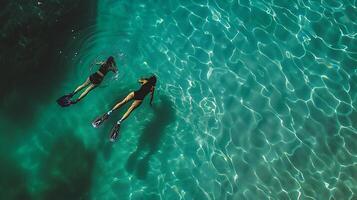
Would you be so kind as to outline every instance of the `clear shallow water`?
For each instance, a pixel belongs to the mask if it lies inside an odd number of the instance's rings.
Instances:
[[[18,130],[29,132],[20,143],[14,156],[26,172],[26,187],[33,198],[47,199],[53,194],[61,194],[68,199],[271,199],[355,199],[357,190],[356,158],[357,152],[356,111],[357,23],[356,1],[268,1],[121,1],[99,0],[97,16],[92,25],[84,30],[75,30],[67,50],[58,54],[63,58],[63,66],[72,69],[52,99],[69,92],[95,70],[90,64],[111,54],[116,57],[120,73],[117,79],[109,76],[103,84],[88,95],[84,101],[67,109],[61,109],[53,102],[43,105],[36,114],[31,127]],[[150,108],[147,100],[122,126],[120,140],[113,145],[108,142],[108,134],[112,125],[121,115],[125,109],[117,113],[100,129],[93,129],[90,124],[91,120],[108,109],[130,91],[138,88],[137,78],[155,73],[159,78],[154,108]]]

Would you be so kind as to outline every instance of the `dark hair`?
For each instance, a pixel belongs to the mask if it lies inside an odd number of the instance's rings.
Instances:
[[[113,56],[109,56],[106,61],[106,64],[111,64],[116,65],[114,59],[114,57]]]
[[[155,75],[154,75],[152,76],[151,77],[147,79],[149,83],[153,85],[154,87],[156,84],[157,79]]]

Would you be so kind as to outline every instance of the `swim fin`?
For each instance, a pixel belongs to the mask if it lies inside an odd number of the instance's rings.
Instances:
[[[111,142],[115,142],[117,139],[119,135],[120,128],[120,124],[116,123],[113,127],[110,134],[110,140]]]
[[[71,97],[72,98],[74,94],[73,93],[69,93],[71,94],[65,95],[63,96],[58,99],[57,98],[57,103],[62,107],[66,107],[71,105],[72,104],[74,103],[71,101]]]
[[[105,120],[109,118],[109,115],[106,113],[98,117],[92,122],[92,126],[95,128],[99,127]]]

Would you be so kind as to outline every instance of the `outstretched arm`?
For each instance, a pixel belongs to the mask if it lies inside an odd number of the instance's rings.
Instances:
[[[118,67],[117,69],[116,65],[111,65],[110,68],[111,71],[115,73],[119,72],[118,71]]]
[[[152,104],[154,96],[155,87],[152,87],[151,93],[150,104],[152,107]]]
[[[97,62],[96,65],[101,65],[105,63],[101,61],[99,62]]]

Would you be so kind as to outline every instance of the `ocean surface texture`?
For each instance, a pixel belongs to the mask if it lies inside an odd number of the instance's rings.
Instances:
[[[54,76],[50,89],[35,91],[47,97],[37,101],[28,88],[25,96],[15,88],[2,97],[2,107],[18,102],[16,111],[8,109],[0,111],[0,154],[2,161],[0,172],[0,199],[21,199],[176,200],[232,200],[297,199],[342,200],[357,200],[357,0],[97,0],[94,14],[86,19],[88,26],[71,25],[68,40],[54,49],[57,69],[63,72],[59,77]],[[148,96],[122,125],[119,140],[114,143],[109,142],[109,133],[113,125],[123,115],[130,103],[117,111],[98,130],[91,127],[91,120],[108,110],[130,92],[139,88],[138,78],[157,74],[158,80],[153,106],[150,108]],[[57,98],[72,91],[99,67],[94,64],[111,55],[115,57],[119,70],[118,76],[109,72],[102,83],[77,104],[66,108],[59,107],[55,102]],[[45,10],[46,0],[37,7]],[[31,103],[21,103],[26,102],[27,96],[31,96]],[[77,11],[85,13],[85,8]]]

